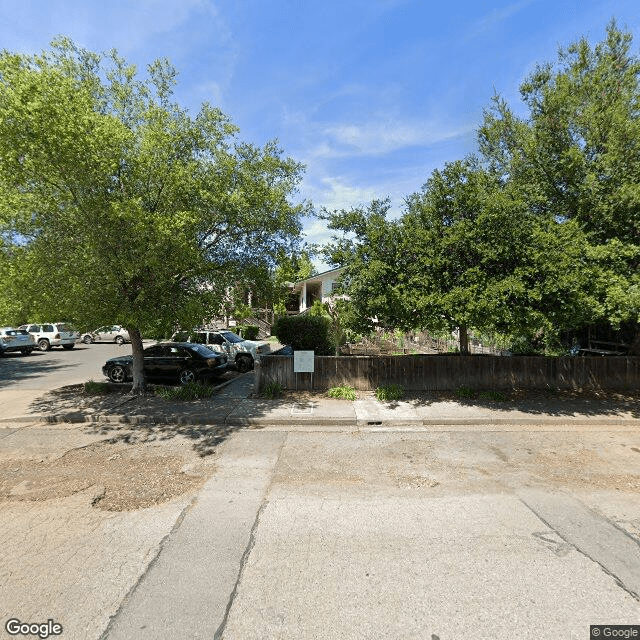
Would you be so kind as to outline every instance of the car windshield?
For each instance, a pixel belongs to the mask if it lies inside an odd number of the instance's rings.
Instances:
[[[57,325],[58,331],[67,332],[73,331],[73,329],[68,325],[63,323]]]
[[[242,342],[243,338],[240,337],[234,333],[229,331],[224,331],[226,332],[222,332],[223,337],[229,342],[234,343]]]
[[[203,356],[207,357],[211,357],[213,354],[212,350],[205,346],[200,344],[192,343],[189,347],[189,349],[198,353]]]

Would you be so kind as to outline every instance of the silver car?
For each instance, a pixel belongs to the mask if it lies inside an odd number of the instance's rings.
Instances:
[[[81,335],[81,341],[86,344],[90,344],[94,342],[113,342],[119,345],[132,341],[126,329],[119,325],[103,326],[95,331],[85,333]]]
[[[24,330],[18,329],[11,327],[4,327],[0,329],[0,356],[6,352],[19,351],[24,355],[29,355],[32,351],[36,349],[36,344],[33,335]]]

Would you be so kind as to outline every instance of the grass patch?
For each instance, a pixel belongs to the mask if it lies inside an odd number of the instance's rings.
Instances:
[[[327,395],[328,397],[341,399],[352,400],[352,401],[357,399],[356,390],[352,387],[348,385],[341,385],[343,386],[334,387],[328,390]]]
[[[211,385],[201,382],[192,382],[176,387],[172,387],[160,386],[155,388],[155,395],[159,396],[167,400],[180,400],[187,401],[208,398],[212,397],[213,388]]]
[[[260,394],[263,398],[272,399],[278,398],[282,394],[283,388],[279,382],[275,381],[271,381],[264,387]]]
[[[399,400],[404,397],[404,389],[401,385],[393,384],[391,385],[381,386],[375,389],[375,395],[377,400],[383,402],[394,401]]]
[[[105,395],[111,392],[109,383],[97,382],[90,380],[84,383],[84,391],[89,395]]]
[[[455,394],[458,398],[467,399],[475,397],[475,391],[468,387],[462,386],[455,389]]]

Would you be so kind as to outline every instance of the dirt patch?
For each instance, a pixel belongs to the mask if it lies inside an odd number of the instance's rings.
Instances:
[[[11,460],[0,463],[0,501],[42,501],[70,496],[93,487],[97,491],[93,506],[106,511],[129,511],[154,506],[191,491],[198,490],[215,469],[214,463],[198,458],[188,444],[174,441],[170,443],[157,443],[135,444],[101,442],[69,451],[61,457],[54,460]]]

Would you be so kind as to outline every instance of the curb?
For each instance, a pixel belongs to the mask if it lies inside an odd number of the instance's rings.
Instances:
[[[31,416],[24,415],[11,418],[0,418],[0,424],[16,423],[75,424],[101,424],[124,425],[171,424],[184,426],[245,427],[291,426],[292,428],[317,427],[347,427],[355,429],[404,428],[419,428],[457,426],[542,426],[587,427],[596,425],[603,427],[635,427],[640,429],[640,419],[631,419],[599,417],[583,418],[563,418],[544,416],[528,418],[494,418],[489,417],[469,418],[431,418],[419,420],[396,419],[374,420],[360,420],[352,418],[329,418],[315,417],[293,418],[241,417],[227,416],[217,420],[213,417],[175,417],[169,418],[161,416],[135,415],[84,414],[79,412],[57,414],[35,414]]]

